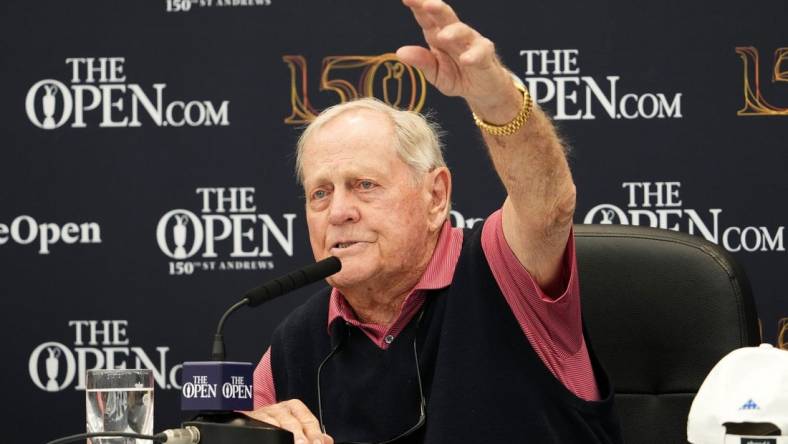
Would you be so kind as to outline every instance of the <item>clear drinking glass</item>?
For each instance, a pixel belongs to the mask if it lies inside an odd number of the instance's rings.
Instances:
[[[153,431],[154,392],[152,371],[145,369],[108,369],[106,370],[91,370],[87,371],[86,388],[87,432],[127,432],[152,435]],[[130,438],[94,438],[88,441],[94,444],[147,444],[151,441]]]

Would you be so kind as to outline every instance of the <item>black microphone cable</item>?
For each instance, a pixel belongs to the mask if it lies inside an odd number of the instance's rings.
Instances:
[[[50,441],[45,444],[62,444],[80,441],[90,438],[133,438],[141,440],[148,440],[157,443],[184,444],[198,444],[200,441],[200,434],[198,429],[192,426],[188,426],[180,429],[172,429],[153,435],[149,435],[127,432],[95,432],[72,435],[60,438]]]
[[[95,432],[91,433],[83,433],[64,437],[50,441],[46,444],[62,444],[80,441],[83,441],[88,438],[97,438],[101,437],[112,438],[134,438],[142,440],[149,440],[158,443],[163,443],[167,442],[167,437],[162,433],[154,435],[147,435],[134,433],[120,432]]]

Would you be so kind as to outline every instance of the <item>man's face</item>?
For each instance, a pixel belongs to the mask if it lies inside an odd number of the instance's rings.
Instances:
[[[307,220],[312,249],[316,260],[335,255],[342,261],[342,270],[328,280],[330,284],[342,290],[368,290],[379,288],[382,283],[396,284],[429,259],[428,240],[435,227],[429,223],[428,209],[431,198],[427,185],[416,183],[412,171],[396,154],[393,126],[386,116],[369,110],[355,110],[341,114],[330,121],[306,141],[302,158]]]

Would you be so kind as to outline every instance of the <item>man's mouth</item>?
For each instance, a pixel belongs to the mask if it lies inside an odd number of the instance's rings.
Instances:
[[[351,241],[349,242],[339,242],[335,244],[334,244],[332,248],[342,249],[347,248],[353,245],[359,243],[355,241]]]

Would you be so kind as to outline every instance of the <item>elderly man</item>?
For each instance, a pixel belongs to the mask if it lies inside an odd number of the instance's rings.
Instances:
[[[310,240],[316,260],[335,255],[342,261],[342,270],[327,280],[333,289],[314,296],[282,322],[255,373],[255,410],[248,415],[292,431],[297,443],[366,442],[548,442],[567,443],[620,442],[609,383],[587,348],[580,315],[579,292],[571,231],[576,192],[561,143],[549,119],[532,101],[528,93],[499,62],[492,43],[458,19],[451,7],[439,0],[403,0],[422,28],[430,49],[408,45],[397,50],[398,59],[423,71],[428,81],[444,94],[466,99],[508,194],[500,210],[492,214],[480,229],[464,232],[447,223],[452,182],[434,129],[418,114],[396,110],[370,98],[326,109],[302,134],[297,151],[298,175],[304,187]]]

